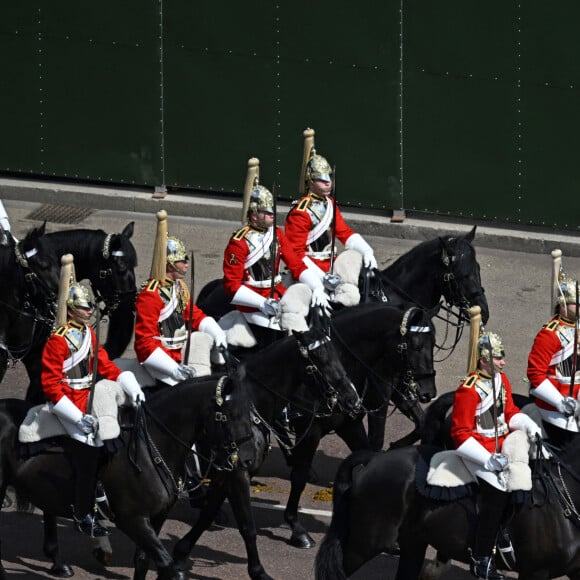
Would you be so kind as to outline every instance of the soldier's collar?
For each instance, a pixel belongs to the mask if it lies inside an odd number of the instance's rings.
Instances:
[[[173,285],[174,283],[175,282],[171,279],[167,277],[165,279],[161,281],[161,285],[167,287],[169,287]]]
[[[73,328],[77,329],[78,330],[84,330],[86,327],[86,325],[82,324],[72,320],[69,320],[68,324]]]
[[[484,379],[488,379],[488,380],[492,378],[491,375],[490,375],[486,373],[480,369],[478,372],[479,376]]]
[[[323,201],[327,200],[329,196],[327,196],[316,194],[309,190],[308,195],[309,196],[314,200],[319,201]]]
[[[260,228],[254,225],[250,224],[248,224],[251,230],[253,230],[260,233],[264,233],[267,232],[268,228]]]
[[[574,326],[575,322],[575,319],[570,319],[561,315],[560,314],[559,318],[562,322],[568,325],[573,326]]]

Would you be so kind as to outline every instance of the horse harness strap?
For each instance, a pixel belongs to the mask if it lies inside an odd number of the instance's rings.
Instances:
[[[571,496],[562,473],[562,468],[563,464],[560,460],[556,459],[556,467],[558,475],[556,479],[550,469],[542,468],[542,473],[538,476],[548,491],[554,493],[563,511],[563,516],[572,521],[576,526],[580,527],[580,514]],[[569,472],[572,477],[580,482],[580,478],[576,472],[564,464],[564,469]],[[542,467],[545,460],[539,459],[538,462]]]

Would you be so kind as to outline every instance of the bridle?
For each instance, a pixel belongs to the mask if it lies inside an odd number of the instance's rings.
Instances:
[[[55,300],[56,296],[55,292],[53,292],[46,281],[36,273],[30,264],[29,259],[38,254],[38,249],[35,247],[27,251],[23,251],[22,242],[19,242],[14,245],[14,250],[16,261],[20,267],[24,270],[24,280],[29,284],[28,288],[31,288],[33,284],[39,287],[42,295],[43,300],[47,299],[51,301]],[[32,296],[27,292],[25,292],[25,298],[30,301]]]
[[[217,381],[214,399],[215,407],[213,419],[217,426],[224,433],[222,449],[225,453],[225,462],[221,464],[216,463],[217,452],[213,447],[209,458],[205,457],[178,436],[163,422],[154,414],[146,403],[138,405],[135,412],[135,423],[130,435],[128,457],[134,469],[138,472],[143,472],[138,462],[138,441],[142,438],[154,466],[169,495],[179,496],[182,492],[189,491],[185,489],[184,477],[180,476],[176,477],[164,459],[151,437],[147,428],[146,415],[175,443],[186,450],[189,455],[195,455],[207,462],[207,475],[212,468],[221,471],[233,471],[236,467],[239,457],[239,446],[253,438],[251,430],[239,438],[234,437],[230,425],[232,420],[229,409],[225,405],[229,400],[229,395],[224,395],[224,386],[229,379],[226,374]]]
[[[478,290],[466,294],[463,289],[463,281],[469,278],[474,273],[469,273],[459,276],[454,269],[454,262],[459,266],[463,257],[462,253],[458,255],[450,254],[443,238],[439,238],[441,253],[441,262],[443,266],[442,280],[443,282],[443,294],[447,303],[447,307],[451,307],[455,306],[459,308],[463,316],[472,303],[473,299],[485,295],[484,289],[481,285],[481,279],[475,267],[478,283]]]
[[[325,333],[321,338],[317,338],[305,344],[295,337],[299,352],[304,362],[306,375],[313,380],[308,383],[313,383],[322,395],[321,399],[316,399],[311,406],[307,405],[313,401],[292,399],[285,397],[274,391],[252,374],[252,378],[276,397],[281,398],[287,403],[291,403],[293,407],[310,417],[309,425],[304,431],[301,437],[294,442],[295,447],[308,434],[313,422],[317,418],[330,415],[339,403],[339,395],[336,389],[320,369],[318,364],[312,356],[318,349],[331,342],[331,337]],[[256,425],[262,424],[276,439],[280,446],[288,450],[292,449],[282,438],[275,427],[265,420],[254,407],[253,412],[255,416],[254,421]],[[345,371],[338,381],[350,382]],[[360,408],[356,410],[356,414],[360,413]],[[361,400],[355,392],[358,400]]]
[[[97,297],[105,303],[105,308],[102,310],[101,315],[114,311],[119,306],[122,295],[134,293],[133,291],[122,292],[115,290],[113,282],[114,278],[114,270],[112,266],[114,258],[122,258],[126,256],[126,252],[122,250],[111,250],[110,246],[114,237],[120,234],[110,234],[106,234],[100,254],[102,259],[100,268],[98,270],[98,277],[100,282],[104,284],[106,288],[113,288],[112,292],[103,293],[96,285],[93,285],[93,290]]]
[[[416,381],[436,376],[436,371],[416,373],[409,361],[409,343],[410,333],[423,333],[432,332],[432,326],[419,326],[409,324],[414,311],[424,312],[421,308],[414,306],[409,308],[404,312],[399,329],[400,340],[395,347],[401,361],[400,368],[404,370],[398,374],[399,381],[395,385],[393,382],[393,388],[407,405],[417,404],[419,399],[418,394],[418,385]],[[382,377],[347,345],[344,339],[333,326],[334,335],[338,338],[343,347],[365,370],[368,376],[385,385],[386,380]],[[377,409],[364,409],[368,413],[377,413],[389,402],[383,397],[383,402]],[[369,381],[367,380],[362,395],[364,399]],[[381,396],[382,391],[378,391]]]

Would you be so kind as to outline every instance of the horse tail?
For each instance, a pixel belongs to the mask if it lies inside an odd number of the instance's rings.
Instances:
[[[315,580],[346,580],[347,577],[343,565],[343,547],[347,539],[349,527],[349,512],[353,474],[358,467],[366,465],[377,453],[363,449],[352,454],[341,463],[336,475],[333,488],[333,510],[332,519],[328,530],[321,544],[315,560]]]
[[[440,447],[446,447],[449,436],[449,429],[445,429],[446,423],[446,415],[453,404],[454,392],[442,394],[439,398],[429,405],[421,433],[421,443],[427,445],[432,445]]]

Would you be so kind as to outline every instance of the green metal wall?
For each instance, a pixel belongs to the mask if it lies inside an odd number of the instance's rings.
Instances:
[[[571,0],[555,3],[458,0],[362,0],[356,3],[254,0],[245,4],[232,0],[210,3],[175,0],[110,2],[24,0],[3,7],[0,23],[0,58],[5,80],[0,100],[4,137],[0,142],[0,171],[26,175],[240,193],[249,156],[260,157],[264,185],[275,183],[282,198],[295,198],[302,153],[302,130],[315,127],[317,148],[337,169],[337,189],[341,203],[368,208],[405,209],[523,224],[543,224],[576,230],[578,173],[576,146],[580,123],[576,95],[580,83],[578,53],[580,42],[575,29],[580,6]]]

